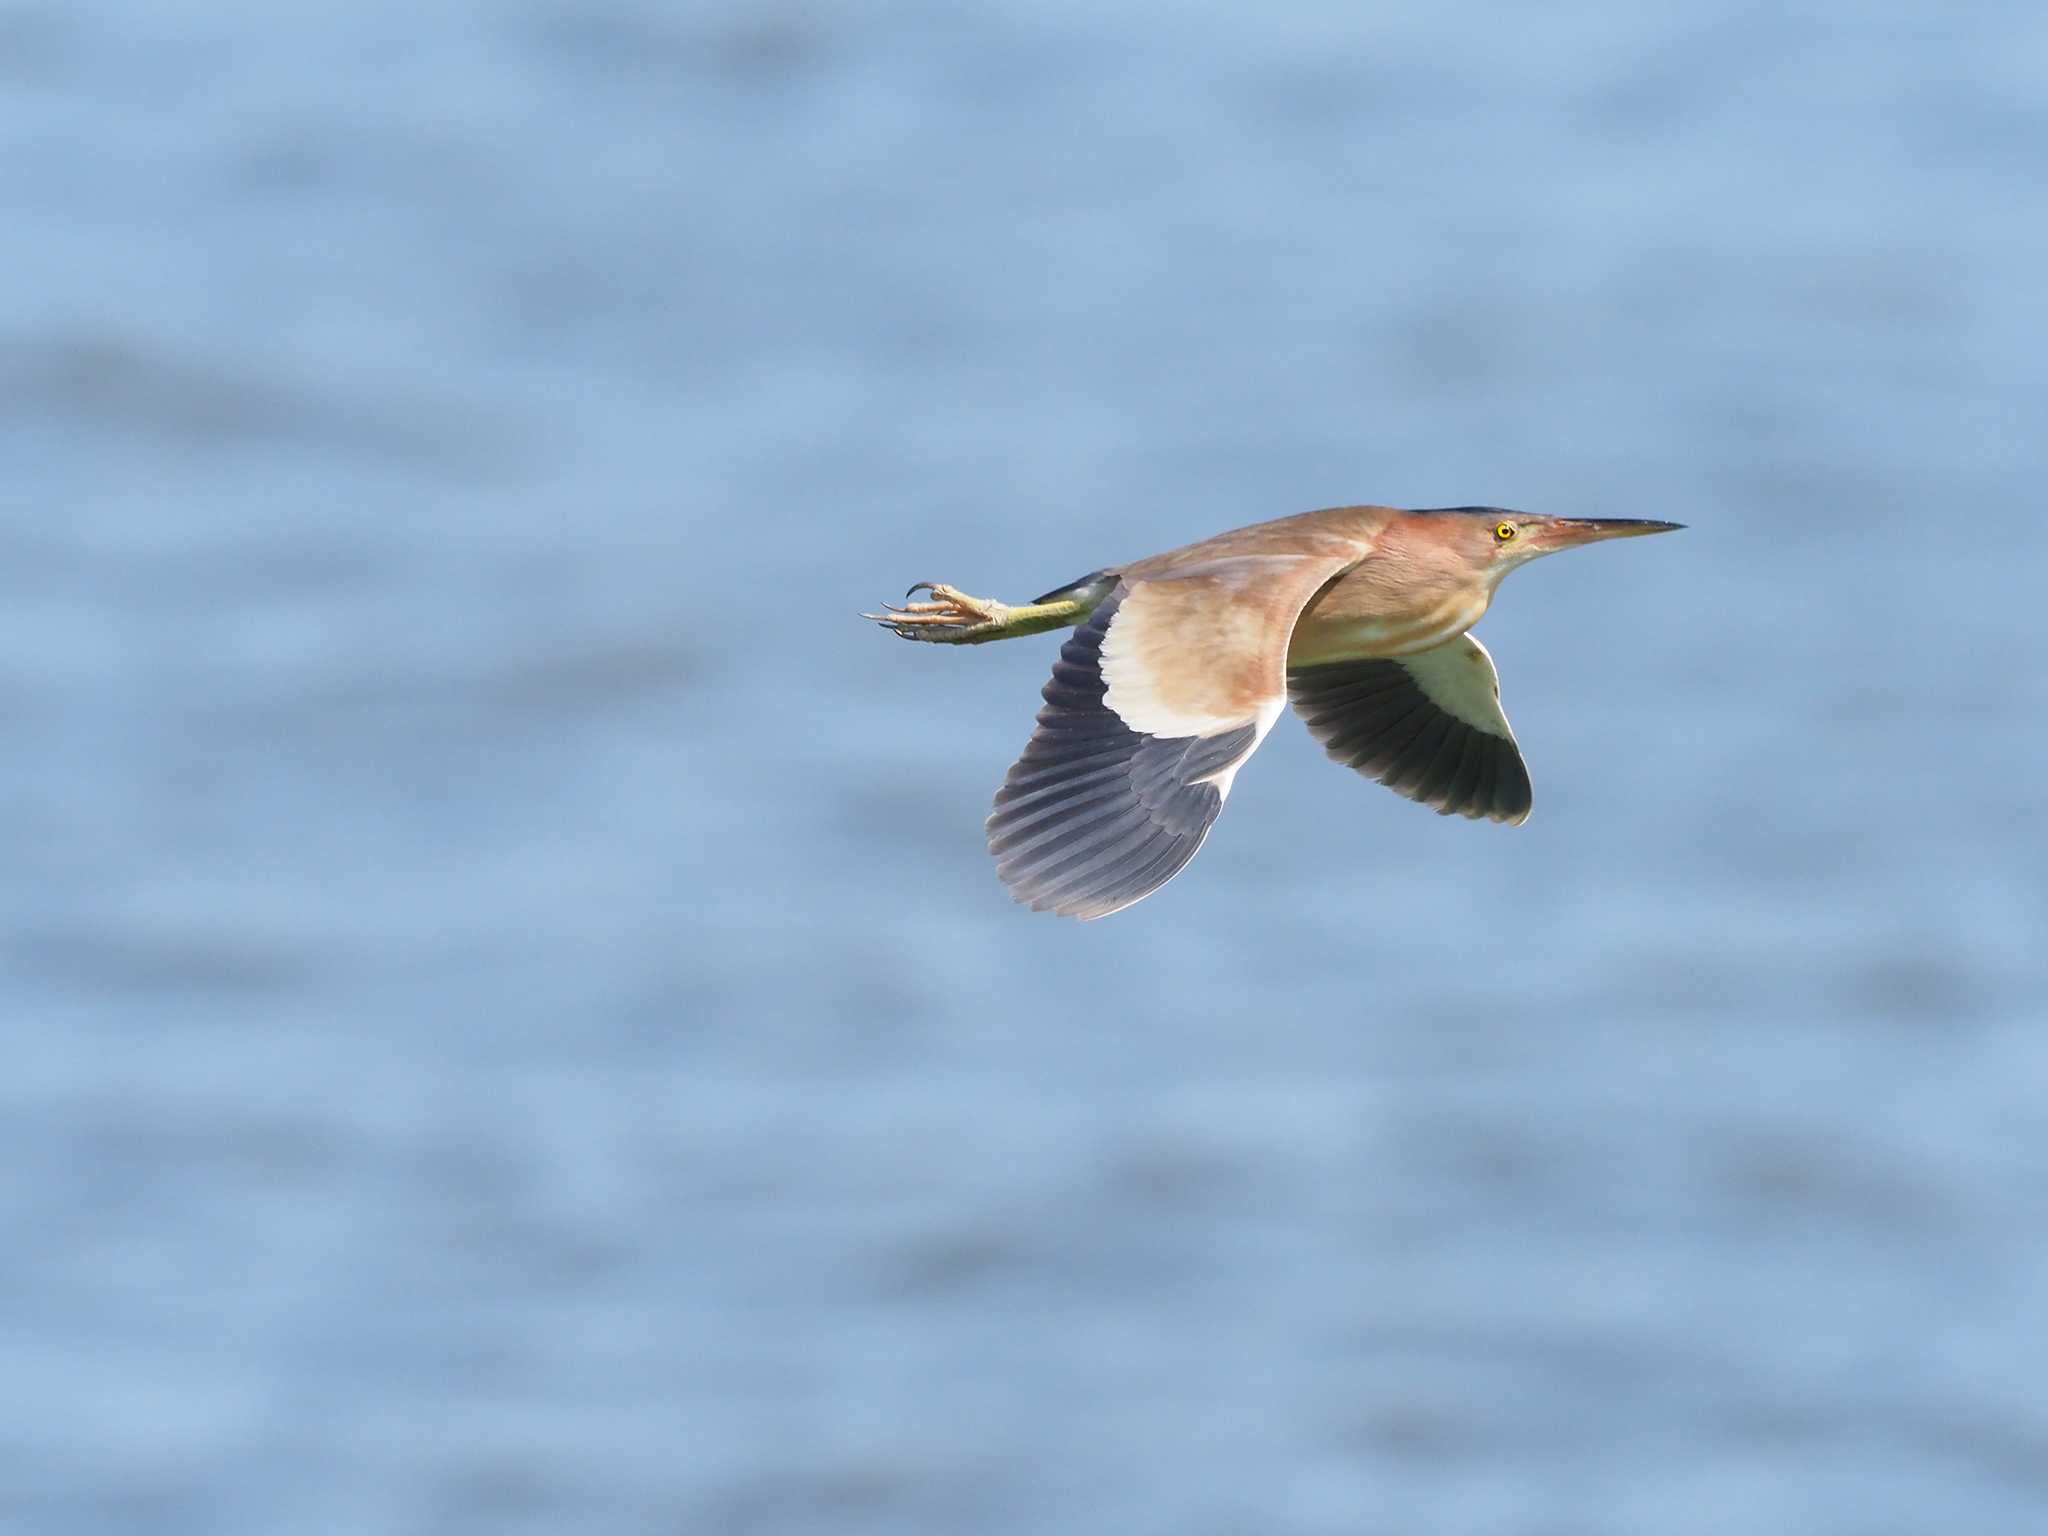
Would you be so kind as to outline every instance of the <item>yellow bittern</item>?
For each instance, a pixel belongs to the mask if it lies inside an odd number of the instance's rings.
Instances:
[[[1032,737],[1000,788],[985,830],[1003,882],[1030,907],[1089,920],[1116,912],[1157,890],[1190,862],[1219,813],[1234,779],[1289,700],[1332,758],[1441,813],[1520,824],[1531,812],[1531,782],[1501,705],[1490,653],[1470,634],[1506,573],[1540,556],[1596,541],[1676,530],[1681,524],[1637,519],[1569,519],[1481,506],[1418,510],[1353,505],[1254,524],[1124,566],[1104,568],[1017,607],[923,581],[874,620],[906,639],[968,645],[1078,625],[1054,666]]]

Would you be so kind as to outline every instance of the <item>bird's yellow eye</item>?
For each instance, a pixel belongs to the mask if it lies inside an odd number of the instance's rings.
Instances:
[[[1518,528],[1514,523],[1503,522],[1496,525],[1494,535],[1497,541],[1504,544],[1513,540],[1518,535]]]

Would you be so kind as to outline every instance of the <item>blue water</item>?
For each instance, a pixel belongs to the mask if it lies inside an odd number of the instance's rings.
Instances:
[[[1865,1533],[2032,1529],[2048,1491],[2048,679],[2038,598],[2048,577],[2048,11],[2035,4],[1152,5],[310,0],[289,6],[22,0],[0,14],[0,1389],[0,1526],[10,1532]],[[1444,822],[1343,771],[1283,720],[1190,873],[1132,912],[1080,927],[1013,908],[980,846],[987,799],[1026,735],[1054,642],[912,650],[852,617],[921,577],[1010,598],[1247,521],[1353,500],[1680,519],[1688,533],[1553,560],[1514,577],[1483,626],[1538,790],[1524,829]]]

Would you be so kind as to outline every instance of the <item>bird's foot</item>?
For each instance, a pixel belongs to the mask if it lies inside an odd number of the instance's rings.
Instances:
[[[861,614],[905,639],[939,643],[962,644],[1000,637],[1010,632],[1010,609],[998,601],[973,597],[945,584],[918,582],[907,591],[905,606],[884,604],[885,614]],[[934,600],[912,603],[906,600],[924,590]]]

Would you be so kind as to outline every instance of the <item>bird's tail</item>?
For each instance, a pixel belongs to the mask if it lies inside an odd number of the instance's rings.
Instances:
[[[1055,602],[1073,601],[1081,605],[1076,621],[1083,619],[1113,590],[1118,579],[1118,572],[1111,570],[1097,570],[1033,599],[1033,606]]]

